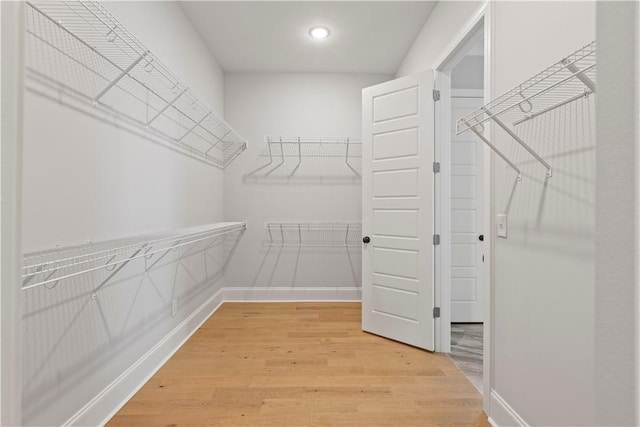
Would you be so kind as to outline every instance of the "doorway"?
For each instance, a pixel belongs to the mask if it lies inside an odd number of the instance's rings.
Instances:
[[[456,135],[456,121],[484,105],[484,46],[483,27],[475,31],[456,53],[439,71],[445,76],[441,80],[447,87],[440,90],[446,98],[442,103],[443,117],[442,159],[448,163],[443,166],[443,182],[448,181],[449,191],[442,191],[443,201],[441,215],[445,217],[441,224],[449,224],[443,230],[449,243],[443,247],[443,258],[450,261],[443,266],[449,274],[443,274],[443,288],[449,284],[450,332],[450,357],[481,393],[483,388],[483,325],[485,312],[484,297],[484,268],[485,248],[483,182],[484,171],[483,144],[476,136],[469,132]]]
[[[451,353],[452,301],[452,275],[462,285],[453,290],[455,305],[477,316],[456,322],[473,323],[483,332],[475,336],[481,345],[476,351],[476,387],[484,383],[488,347],[488,307],[485,303],[490,292],[487,278],[491,259],[490,214],[482,215],[491,205],[488,175],[491,158],[483,146],[473,139],[455,140],[466,149],[454,148],[456,172],[452,175],[452,131],[457,117],[453,117],[452,94],[456,110],[474,109],[484,103],[484,92],[488,90],[486,61],[488,54],[485,33],[486,5],[479,9],[445,51],[435,69],[386,82],[363,90],[363,283],[363,330],[426,349]],[[454,235],[451,228],[453,200],[456,209]],[[473,82],[466,86],[458,73],[462,73]],[[455,70],[456,90],[452,91],[451,79]],[[428,343],[414,344],[415,339],[428,339]],[[452,237],[463,238],[467,240],[456,240],[457,246],[452,245]],[[451,181],[459,191],[452,196]],[[424,202],[420,205],[409,204],[417,201]],[[406,124],[409,119],[417,121]]]

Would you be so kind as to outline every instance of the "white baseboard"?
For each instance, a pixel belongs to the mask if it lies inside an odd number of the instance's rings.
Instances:
[[[490,424],[495,427],[529,427],[522,417],[497,393],[495,391],[491,391],[491,415],[489,419]]]
[[[63,426],[101,426],[106,424],[128,401],[173,355],[217,309],[223,302],[224,290],[220,289],[151,349],[66,422]]]
[[[321,302],[325,301],[338,302],[350,302],[361,301],[361,288],[357,287],[309,287],[301,288],[279,287],[224,287],[224,300],[230,302],[291,302],[295,301],[300,302]]]

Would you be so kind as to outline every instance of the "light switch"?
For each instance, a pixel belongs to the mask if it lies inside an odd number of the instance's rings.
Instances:
[[[497,233],[497,237],[506,238],[507,238],[507,215],[505,214],[498,214],[497,216],[496,225]]]

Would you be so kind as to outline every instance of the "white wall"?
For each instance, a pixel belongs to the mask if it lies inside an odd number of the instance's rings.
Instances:
[[[530,425],[593,425],[595,396],[594,375],[594,322],[595,176],[594,99],[589,97],[589,103],[579,101],[534,121],[524,133],[537,151],[551,162],[555,175],[545,184],[545,170],[521,150],[515,150],[513,140],[496,130],[494,139],[523,169],[523,179],[516,189],[508,213],[509,239],[497,239],[495,245],[495,279],[493,295],[493,391],[500,396]],[[494,6],[492,97],[498,96],[579,48],[595,39],[595,4],[591,2],[540,2],[526,3],[498,2]],[[495,175],[495,212],[504,213],[510,196],[513,173],[496,160]]]
[[[484,85],[484,60],[483,56],[477,55],[468,55],[461,60],[451,71],[451,87],[454,89],[482,89]]]
[[[418,35],[411,48],[405,57],[396,73],[396,77],[400,77],[420,71],[433,68],[435,62],[462,26],[481,5],[483,1],[441,1],[436,6]]]
[[[246,287],[253,289],[275,287],[302,290],[312,287],[348,288],[359,287],[361,283],[361,251],[359,247],[351,248],[348,254],[345,248],[286,248],[263,246],[264,234],[263,226],[266,221],[286,222],[327,221],[361,221],[361,178],[345,165],[342,157],[304,157],[301,165],[296,171],[297,159],[288,157],[282,167],[278,157],[272,165],[264,167],[269,161],[263,141],[265,136],[342,136],[361,137],[361,89],[389,79],[387,75],[319,74],[227,74],[225,78],[225,117],[251,142],[247,151],[225,170],[225,218],[229,220],[247,219],[249,226],[225,276],[225,286]],[[360,159],[355,157],[352,161],[355,169],[360,170]],[[343,152],[341,147],[335,154]]]
[[[562,134],[551,132],[533,145],[552,161],[555,176],[544,185],[544,170],[525,153],[516,149],[508,137],[497,136],[493,139],[522,167],[525,176],[515,191],[509,212],[509,239],[497,240],[495,246],[495,280],[492,291],[493,328],[492,393],[501,398],[529,425],[593,425],[595,397],[594,372],[594,284],[595,176],[593,140],[587,136],[593,130],[594,120],[560,122]],[[491,98],[500,95],[580,47],[595,39],[595,4],[591,2],[492,2]],[[403,75],[432,67],[443,49],[473,12],[473,5],[440,3],[428,21],[397,75]],[[506,209],[513,182],[513,175],[498,158],[495,162],[495,211],[500,213]],[[576,104],[563,112],[593,114],[594,101],[590,105]],[[490,408],[494,416],[501,409],[497,403]],[[541,126],[557,126],[558,122],[545,122]],[[494,419],[500,425],[514,420]]]
[[[23,11],[21,2],[2,2],[0,6],[0,41],[1,45],[0,70],[0,198],[2,202],[0,206],[0,336],[0,425],[19,425],[21,417],[21,303],[22,293],[17,285],[20,275],[19,267],[21,262],[21,178],[21,150],[23,66],[22,59],[22,21]]]
[[[640,200],[640,149],[640,7],[637,2],[599,2],[597,8],[598,54],[598,91],[597,127],[598,143],[596,149],[597,180],[596,199],[596,287],[595,291],[596,359],[596,420],[598,425],[611,425],[628,426],[640,424],[640,338],[639,301],[640,293],[638,277],[639,255],[639,231],[638,204]]]
[[[24,206],[23,227],[25,252],[137,235],[143,233],[220,222],[223,218],[223,171],[193,160],[103,122],[28,92],[25,107],[24,182]],[[176,262],[176,255],[169,256],[153,271],[145,273],[143,260],[132,262],[98,292],[96,301],[90,299],[91,292],[109,275],[103,270],[59,283],[53,289],[39,288],[24,292],[24,381],[23,424],[61,424],[128,368],[220,288],[220,259],[212,256],[198,253]],[[115,2],[106,4],[107,8],[220,115],[223,111],[223,74],[178,5],[172,2]],[[170,302],[177,297],[179,312],[174,318],[170,317]]]

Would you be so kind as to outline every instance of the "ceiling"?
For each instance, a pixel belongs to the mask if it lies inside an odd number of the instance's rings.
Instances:
[[[317,72],[394,74],[435,5],[436,1],[187,1],[179,3],[222,68],[227,72]],[[308,34],[310,27],[321,25],[330,28],[331,36],[323,40],[314,40]]]

